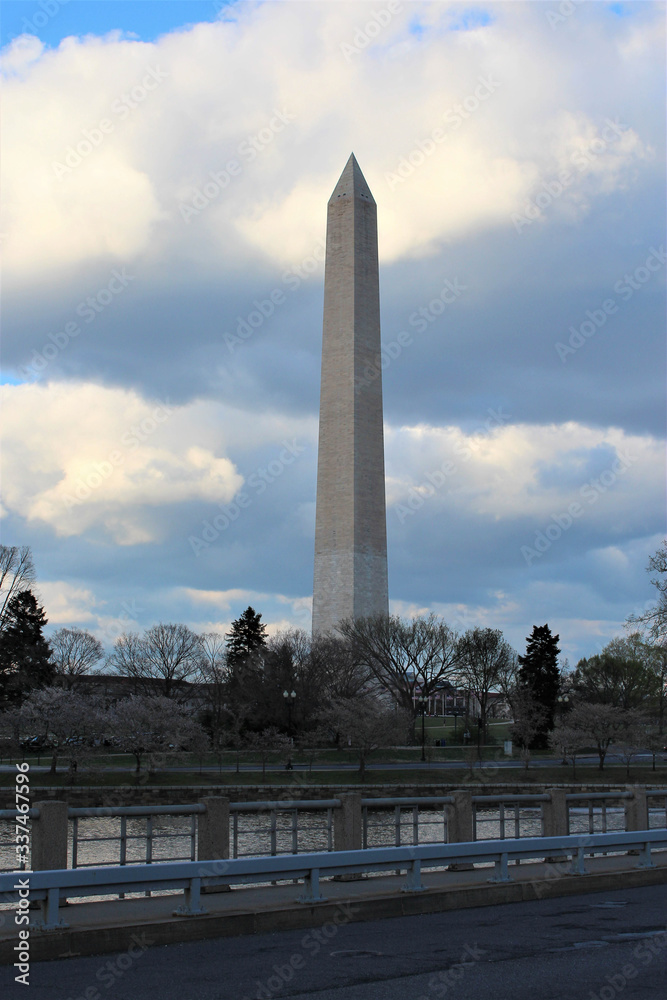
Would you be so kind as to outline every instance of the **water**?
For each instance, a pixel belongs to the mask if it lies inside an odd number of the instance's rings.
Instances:
[[[120,817],[91,817],[78,820],[77,866],[100,865],[118,865],[120,861]],[[152,861],[191,860],[193,848],[191,818],[186,816],[153,816]],[[237,857],[271,854],[270,813],[238,814]],[[328,850],[327,810],[298,812],[297,848],[299,853]],[[395,846],[394,809],[386,810],[369,810],[368,847]],[[128,817],[126,821],[127,842],[126,863],[144,863],[148,860],[146,835],[147,821],[145,817]],[[446,839],[442,810],[425,810],[419,812],[419,843],[437,843]],[[292,813],[277,813],[275,837],[277,853],[293,853]],[[500,839],[500,823],[497,810],[477,810],[477,839]],[[10,821],[0,821],[0,870],[15,870],[15,853],[10,838],[14,829]],[[540,809],[522,808],[520,812],[520,836],[542,836]],[[572,834],[589,832],[589,808],[570,808],[570,822]],[[401,844],[413,844],[413,826],[412,807],[401,810]],[[624,830],[624,812],[622,808],[607,808],[607,832]],[[505,821],[505,837],[514,837],[514,812],[507,809]],[[73,824],[69,821],[68,866],[72,866],[73,844]],[[594,810],[594,825],[596,833],[602,831],[602,814],[599,808]],[[653,815],[664,817],[664,810],[650,810]],[[230,844],[233,850],[233,829],[230,821]]]

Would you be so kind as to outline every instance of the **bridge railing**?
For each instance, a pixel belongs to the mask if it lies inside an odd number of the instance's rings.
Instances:
[[[615,791],[570,793],[561,788],[527,794],[478,795],[462,789],[443,796],[364,797],[358,792],[343,793],[334,799],[233,802],[216,795],[191,804],[76,808],[55,800],[38,803],[29,811],[32,839],[32,869],[97,867],[102,864],[134,864],[196,859],[203,856],[232,857],[366,849],[382,846],[403,846],[435,841],[451,843],[526,837],[639,830],[667,826],[667,789],[645,790],[638,786]],[[6,850],[0,870],[14,869],[13,852]],[[16,810],[2,810],[0,821],[15,819]]]
[[[585,857],[612,851],[637,853],[636,867],[647,868],[655,866],[651,856],[652,850],[667,850],[667,829],[590,835],[492,840],[464,843],[376,848],[356,851],[326,852],[259,858],[223,859],[78,869],[47,870],[28,873],[3,873],[0,877],[0,894],[9,901],[15,902],[26,896],[40,904],[40,916],[30,922],[46,930],[67,926],[59,911],[60,900],[166,890],[184,890],[184,903],[175,910],[175,915],[197,916],[206,913],[200,898],[201,888],[282,881],[303,880],[305,889],[299,901],[309,904],[324,901],[320,888],[320,878],[383,871],[406,871],[405,892],[422,891],[422,870],[493,863],[494,871],[490,881],[511,882],[509,862],[542,860],[547,856],[553,869],[554,862],[571,860],[571,873],[577,875],[586,875]]]

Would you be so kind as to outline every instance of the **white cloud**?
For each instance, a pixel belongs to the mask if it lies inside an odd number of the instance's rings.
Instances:
[[[55,51],[24,35],[7,47],[3,173],[7,264],[9,271],[26,277],[80,261],[108,257],[125,263],[143,254],[160,255],[169,247],[187,254],[189,246],[212,241],[221,266],[237,261],[245,243],[280,261],[307,255],[322,236],[323,203],[352,148],[381,202],[381,251],[385,259],[424,253],[451,239],[487,227],[504,226],[576,151],[592,141],[604,124],[597,95],[582,94],[572,70],[584,56],[594,81],[608,73],[607,41],[585,32],[566,38],[552,31],[537,11],[518,10],[519,5],[495,5],[493,23],[467,31],[450,30],[458,5],[408,3],[357,57],[346,60],[341,46],[350,43],[376,9],[372,5],[321,3],[308,5],[248,4],[232,19],[175,31],[149,44],[119,36],[66,38]],[[646,153],[645,141],[629,126],[626,134],[575,178],[557,210],[560,215],[570,203],[585,212],[591,198],[608,194],[632,180],[631,170]],[[626,65],[662,59],[658,27],[625,28],[620,19],[616,28]],[[224,190],[212,195],[187,227],[178,208],[234,158],[241,167]],[[605,77],[608,115],[616,114],[625,76]],[[407,176],[392,185],[386,179],[403,161]],[[409,29],[416,18],[425,30],[418,41]],[[441,145],[429,139],[437,127],[446,135]]]
[[[458,507],[483,518],[504,519],[547,517],[567,508],[571,502],[594,503],[608,493],[614,517],[631,514],[637,509],[637,483],[641,481],[644,506],[654,497],[659,503],[664,479],[664,444],[649,436],[632,435],[615,428],[588,427],[574,422],[549,426],[515,424],[499,426],[493,420],[467,433],[458,427],[417,426],[385,429],[387,464],[387,506],[408,505],[409,509],[424,509],[421,517],[445,507]]]
[[[52,580],[50,581],[40,581],[37,588],[39,599],[45,611],[50,626],[69,627],[74,623],[89,628],[99,625],[99,603],[91,589],[73,584],[63,580]]]
[[[229,501],[244,482],[229,458],[214,453],[224,440],[224,429],[220,428],[215,442],[205,424],[211,406],[194,403],[181,407],[145,400],[129,390],[110,389],[90,384],[50,383],[3,387],[7,442],[3,451],[4,504],[7,510],[22,514],[29,521],[40,520],[50,525],[59,536],[79,535],[96,525],[121,545],[157,540],[161,529],[155,517],[155,508],[196,499],[210,502]]]

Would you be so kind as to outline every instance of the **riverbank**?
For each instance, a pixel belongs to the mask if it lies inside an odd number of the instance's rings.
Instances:
[[[34,785],[31,789],[31,802],[54,800],[65,801],[72,807],[98,807],[116,805],[161,805],[188,804],[199,801],[206,796],[223,796],[237,802],[265,800],[318,799],[333,798],[352,791],[362,791],[366,797],[414,797],[446,795],[455,790],[471,790],[474,794],[509,795],[541,792],[546,788],[558,787],[570,792],[600,792],[620,790],[627,786],[627,782],[610,780],[562,781],[556,782],[543,780],[534,782],[499,780],[489,780],[485,777],[478,780],[455,782],[449,776],[444,780],[437,780],[431,775],[429,781],[368,781],[362,786],[339,778],[331,783],[294,781],[269,784],[249,783],[169,785],[151,784],[142,785],[120,784],[112,788],[103,785],[61,786]],[[13,795],[0,789],[0,808],[12,808]],[[635,783],[651,788],[667,788],[667,780]]]

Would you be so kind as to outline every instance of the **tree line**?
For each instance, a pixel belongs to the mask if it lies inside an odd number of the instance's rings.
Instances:
[[[648,563],[659,598],[647,611],[628,619],[628,636],[611,640],[599,654],[581,659],[573,670],[559,659],[559,635],[553,635],[548,624],[534,627],[520,656],[497,629],[474,627],[460,635],[437,615],[404,619],[394,615],[343,621],[336,634],[313,637],[296,628],[269,637],[261,615],[249,606],[226,633],[197,634],[184,624],[158,623],[139,633],[128,632],[119,636],[105,662],[106,671],[125,678],[126,697],[101,700],[78,686],[105,656],[101,642],[85,629],[60,628],[47,640],[42,633],[47,619],[31,589],[35,578],[29,548],[0,548],[0,708],[5,732],[24,728],[69,749],[106,733],[138,758],[172,748],[255,746],[300,743],[363,747],[360,763],[377,747],[414,741],[414,718],[433,695],[456,690],[466,692],[469,716],[463,724],[476,724],[480,741],[485,742],[489,719],[504,702],[513,720],[513,736],[528,764],[532,751],[551,748],[574,764],[584,749],[596,749],[602,767],[610,746],[633,749],[657,747],[662,739],[667,678],[667,542]]]

